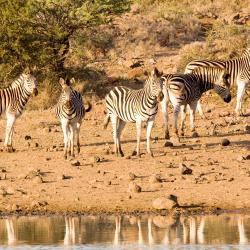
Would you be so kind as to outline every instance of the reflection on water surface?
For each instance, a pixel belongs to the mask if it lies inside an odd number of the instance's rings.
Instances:
[[[10,217],[0,219],[0,245],[6,247],[11,245],[11,248],[19,246],[36,245],[42,247],[57,246],[60,248],[66,246],[75,246],[74,248],[80,249],[84,246],[90,249],[101,248],[120,247],[124,249],[142,249],[150,246],[160,248],[164,246],[171,246],[177,249],[199,249],[194,247],[204,245],[204,249],[218,249],[216,248],[209,248],[209,246],[222,246],[237,245],[243,249],[250,249],[250,216],[244,215],[220,215],[218,216],[204,216],[182,217],[160,216],[144,216],[140,217],[128,216],[91,216],[69,217],[56,216],[50,217]]]

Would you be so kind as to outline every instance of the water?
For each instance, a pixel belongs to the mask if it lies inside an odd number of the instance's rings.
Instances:
[[[57,216],[47,217],[9,217],[0,219],[0,249],[55,249],[159,249],[190,249],[194,250],[199,249],[250,249],[250,216],[244,215],[224,215],[214,216],[175,217],[167,216],[144,216],[140,217],[128,216],[92,216],[70,217]]]

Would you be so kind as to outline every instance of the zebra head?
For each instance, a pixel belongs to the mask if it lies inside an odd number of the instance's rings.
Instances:
[[[162,91],[163,84],[163,80],[162,77],[163,73],[161,72],[159,72],[157,68],[154,68],[148,78],[146,82],[146,84],[148,84],[150,88],[151,95],[154,97],[156,97],[157,101],[158,102],[162,101],[164,97],[164,95]]]
[[[224,100],[224,102],[228,103],[231,101],[230,84],[230,74],[224,69],[214,68],[214,71],[218,71],[217,77],[218,76],[217,80],[215,81],[214,88],[215,92]]]
[[[23,73],[22,75],[24,86],[24,87],[28,93],[33,94],[36,96],[37,96],[38,92],[37,86],[38,88],[38,83],[36,78],[33,74],[34,68],[32,71],[30,68],[26,68]]]
[[[71,100],[72,90],[71,83],[72,85],[75,81],[75,79],[74,78],[70,79],[72,80],[66,79],[66,81],[62,78],[60,78],[59,82],[62,88],[63,103],[62,101],[62,103],[69,109],[70,109],[72,105],[71,104]]]

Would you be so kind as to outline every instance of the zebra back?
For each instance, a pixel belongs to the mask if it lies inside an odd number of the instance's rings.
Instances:
[[[143,120],[147,120],[152,117],[157,113],[158,107],[158,101],[161,101],[163,99],[162,86],[162,81],[161,77],[162,75],[156,68],[149,76],[145,82],[144,87],[138,90],[134,90],[123,86],[116,87],[109,92],[106,96],[106,105],[109,115],[115,114],[121,119],[127,122],[135,122],[139,117]]]
[[[250,78],[250,48],[246,48],[243,52],[241,56],[237,58],[228,60],[227,61],[215,60],[196,60],[192,61],[186,65],[185,72],[186,73],[191,73],[195,68],[202,67],[217,67],[226,69],[230,75],[230,86],[234,86],[238,78],[239,78],[244,81],[245,80],[249,80]]]

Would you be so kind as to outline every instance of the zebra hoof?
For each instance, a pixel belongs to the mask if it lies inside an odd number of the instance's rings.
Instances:
[[[170,137],[169,133],[166,133],[165,135],[165,139],[168,140],[170,139]]]
[[[9,153],[11,153],[15,152],[15,149],[11,146],[5,146],[5,151]]]

